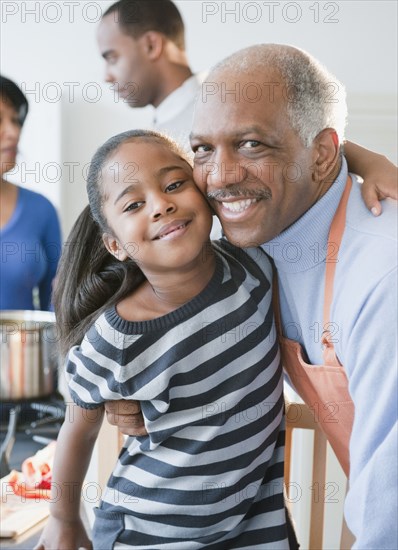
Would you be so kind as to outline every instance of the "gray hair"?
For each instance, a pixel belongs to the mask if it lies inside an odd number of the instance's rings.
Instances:
[[[233,54],[213,67],[206,81],[210,81],[226,71],[230,71],[234,73],[260,73],[265,70],[274,69],[279,72],[284,82],[284,92],[287,99],[287,109],[291,125],[306,147],[310,146],[316,136],[325,128],[335,128],[340,144],[343,141],[347,115],[346,94],[343,84],[331,73],[313,57],[306,52],[292,46],[277,44],[262,44],[246,48]]]

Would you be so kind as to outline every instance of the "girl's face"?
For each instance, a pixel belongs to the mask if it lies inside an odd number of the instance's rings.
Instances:
[[[160,142],[136,139],[122,144],[104,166],[102,172],[102,188],[104,199],[103,212],[113,235],[104,234],[104,242],[108,250],[120,260],[130,257],[136,262],[147,276],[150,272],[157,273],[190,266],[194,262],[203,261],[202,251],[209,244],[209,236],[212,224],[212,215],[206,200],[194,184],[191,167],[165,145]]]
[[[18,113],[10,103],[0,99],[0,176],[1,176],[13,168],[14,168],[16,161],[17,150],[21,129],[18,117]]]

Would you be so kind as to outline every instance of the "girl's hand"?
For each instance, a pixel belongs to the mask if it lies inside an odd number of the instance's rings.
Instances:
[[[364,181],[361,189],[364,202],[370,211],[376,216],[380,215],[382,211],[382,207],[380,201],[388,197],[397,200],[398,198],[398,170],[396,166],[385,157],[381,155],[375,155],[372,165],[366,172],[366,174],[362,174]]]
[[[78,549],[92,550],[92,544],[87,535],[86,531],[80,518],[73,521],[66,521],[50,516],[38,543],[33,550],[80,550]]]

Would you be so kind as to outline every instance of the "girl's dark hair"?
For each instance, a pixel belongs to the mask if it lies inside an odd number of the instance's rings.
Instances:
[[[103,214],[102,168],[109,158],[124,142],[139,141],[158,142],[166,146],[190,164],[188,157],[178,145],[170,139],[157,132],[142,130],[134,130],[119,134],[111,138],[97,150],[90,164],[87,182],[87,188],[89,203],[78,217],[64,246],[54,285],[53,299],[60,340],[60,351],[64,356],[71,347],[80,343],[88,329],[104,310],[115,305],[128,295],[145,280],[145,276],[132,259],[120,261],[107,251],[102,239],[103,232],[113,234]]]
[[[29,109],[27,98],[17,85],[12,81],[0,75],[0,96],[2,100],[11,104],[18,114],[19,122],[21,126],[22,126],[26,118]]]

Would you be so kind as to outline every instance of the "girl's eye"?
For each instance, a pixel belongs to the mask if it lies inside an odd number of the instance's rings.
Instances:
[[[166,190],[167,192],[176,190],[177,189],[186,182],[182,181],[176,181],[178,182],[174,182],[166,187]]]
[[[144,205],[143,201],[139,201],[141,202],[134,202],[129,204],[123,211],[124,212],[128,212],[137,210],[143,203]]]

